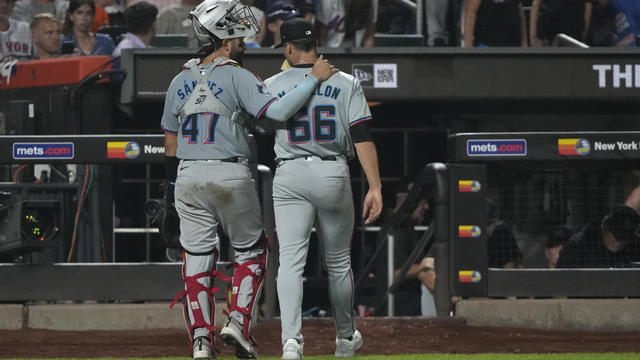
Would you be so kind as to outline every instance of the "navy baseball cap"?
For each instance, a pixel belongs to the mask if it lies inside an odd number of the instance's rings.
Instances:
[[[276,20],[280,19],[285,21],[292,18],[300,16],[300,13],[296,10],[292,4],[287,1],[279,1],[275,3],[268,9],[266,17],[267,23],[270,23]]]
[[[292,41],[301,40],[315,40],[315,32],[311,23],[307,20],[303,18],[294,18],[284,22],[280,27],[281,43],[274,47],[277,48],[284,46],[284,43]]]

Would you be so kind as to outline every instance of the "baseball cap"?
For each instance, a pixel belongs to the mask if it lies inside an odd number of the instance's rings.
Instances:
[[[292,4],[286,1],[279,1],[275,3],[268,9],[266,17],[267,23],[269,23],[279,19],[283,20],[287,20],[296,17],[300,15],[298,11],[297,11]]]
[[[315,39],[315,32],[312,24],[308,20],[301,18],[294,18],[284,22],[280,27],[281,43],[275,46],[275,48],[284,46],[284,43],[287,42],[299,40],[310,40]]]

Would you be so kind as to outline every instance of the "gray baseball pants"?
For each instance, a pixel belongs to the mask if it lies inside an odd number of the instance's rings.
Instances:
[[[181,161],[176,182],[175,197],[176,209],[179,215],[181,232],[180,239],[181,244],[188,253],[185,258],[185,276],[191,276],[211,270],[216,261],[211,254],[205,255],[217,247],[219,240],[216,229],[221,225],[230,239],[231,245],[236,249],[247,249],[252,247],[260,237],[262,232],[261,209],[254,183],[246,160],[239,163],[223,162],[219,160],[199,160],[197,161]],[[244,307],[249,303],[253,291],[250,277],[240,285],[238,297],[238,305]],[[210,318],[210,305],[205,292],[200,292],[198,295],[199,305],[207,324]],[[263,250],[257,249],[243,252],[235,251],[236,262],[243,263],[257,256]],[[195,329],[194,337],[208,336],[209,331],[205,328]],[[242,323],[243,315],[236,310],[229,314]],[[209,277],[197,280],[202,284],[209,286]],[[188,310],[191,324],[195,322],[190,306]],[[193,299],[186,299],[190,305]],[[251,265],[255,268],[259,265]]]
[[[355,330],[355,324],[353,316],[353,276],[350,264],[350,248],[354,222],[354,208],[348,166],[344,158],[339,157],[334,161],[322,160],[316,156],[283,161],[277,167],[273,188],[273,196],[277,230],[280,247],[280,267],[278,272],[277,287],[281,313],[282,333],[282,343],[291,338],[303,341],[301,333],[301,309],[303,294],[303,282],[302,277],[308,252],[310,235],[313,226],[315,225],[323,254],[323,258],[329,278],[329,295],[338,338],[347,338],[352,336]]]

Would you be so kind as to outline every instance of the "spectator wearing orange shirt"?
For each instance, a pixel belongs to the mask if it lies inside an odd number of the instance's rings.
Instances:
[[[110,6],[114,4],[114,0],[95,0],[95,13],[92,25],[90,31],[95,33],[98,30],[103,27],[109,25],[109,18],[108,14],[104,9],[105,7]]]

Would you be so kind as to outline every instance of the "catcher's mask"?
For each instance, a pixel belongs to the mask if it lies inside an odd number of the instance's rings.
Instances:
[[[215,43],[215,39],[227,39],[251,36],[260,32],[260,28],[253,14],[248,6],[242,4],[237,0],[206,0],[189,13],[195,36],[202,45]]]

